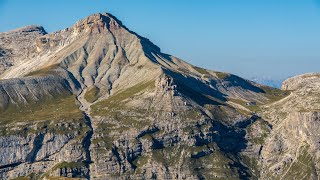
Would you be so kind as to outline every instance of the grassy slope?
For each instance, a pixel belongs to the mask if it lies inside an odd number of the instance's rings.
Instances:
[[[0,111],[0,118],[1,134],[4,135],[8,134],[17,133],[18,129],[28,133],[35,131],[31,126],[37,124],[38,130],[45,129],[63,133],[69,129],[65,127],[58,127],[54,126],[59,122],[78,122],[82,124],[81,128],[85,128],[84,117],[83,113],[80,111],[75,99],[75,95],[60,95],[62,96],[50,97],[46,97],[46,98],[36,102],[31,102],[28,104],[10,104],[8,108]],[[15,127],[14,131],[11,127]]]
[[[88,102],[92,103],[98,99],[99,97],[100,89],[95,86],[92,87],[92,88],[87,91],[84,97]]]
[[[148,81],[150,82],[140,83],[120,92],[113,95],[106,99],[95,104],[91,107],[92,109],[92,114],[98,116],[110,116],[110,113],[115,112],[115,110],[121,110],[126,107],[124,107],[125,102],[123,102],[129,98],[135,97],[134,96],[134,95],[143,91],[147,89],[148,88],[153,88],[154,86],[154,81]]]
[[[50,74],[54,74],[55,73],[54,70],[55,69],[59,67],[59,65],[57,64],[53,64],[55,65],[51,65],[38,70],[33,71],[25,75],[26,77],[31,76],[45,76]]]
[[[290,94],[290,91],[284,91],[279,89],[266,86],[261,86],[263,87],[259,87],[264,91],[263,95],[267,98],[268,98],[268,101],[265,103],[264,104],[258,103],[255,105],[246,105],[247,102],[240,99],[229,99],[227,100],[238,104],[248,109],[253,112],[260,112],[261,110],[261,106],[266,104],[275,102],[280,100],[286,97]]]
[[[269,103],[270,103],[281,100],[282,99],[290,94],[290,91],[286,91],[275,88],[270,87],[266,86],[261,86],[263,87],[259,87],[265,92],[265,96],[269,99]]]
[[[201,74],[206,75],[210,75],[210,74],[206,69],[194,66],[193,68],[198,72]],[[224,79],[230,75],[228,73],[220,72],[215,72],[216,76],[220,79]]]
[[[0,111],[0,123],[5,124],[13,122],[20,122],[46,120],[61,120],[66,119],[74,120],[79,119],[83,117],[82,113],[76,104],[75,97],[72,95],[66,95],[68,96],[63,96],[47,98],[36,102],[32,102],[28,104],[21,104],[17,105],[11,104],[7,109]]]

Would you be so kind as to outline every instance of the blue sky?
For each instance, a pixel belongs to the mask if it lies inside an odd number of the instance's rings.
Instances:
[[[163,52],[177,56],[193,64],[209,69],[230,72],[248,78],[255,76],[262,77],[270,77],[276,79],[280,79],[307,72],[320,72],[320,0],[184,0],[56,0],[52,1],[28,0],[0,0],[0,32],[31,24],[41,25],[50,32],[66,28],[85,16],[98,12],[110,12],[120,19],[127,27],[141,35],[147,37],[161,48]]]

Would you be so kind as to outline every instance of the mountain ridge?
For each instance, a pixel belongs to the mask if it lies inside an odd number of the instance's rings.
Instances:
[[[0,39],[11,38],[9,43],[0,43],[0,49],[10,49],[12,44],[21,41],[30,46],[25,50],[29,56],[18,54],[14,56],[2,56],[4,62],[12,62],[11,66],[4,66],[0,82],[1,127],[0,146],[0,178],[11,179],[20,177],[46,179],[62,177],[94,179],[263,179],[285,177],[290,169],[281,164],[289,160],[269,155],[279,147],[274,142],[278,134],[283,140],[278,141],[284,144],[294,142],[298,147],[300,141],[295,141],[281,132],[282,127],[291,127],[289,121],[309,123],[308,118],[314,119],[317,115],[307,113],[303,115],[295,114],[300,110],[288,105],[299,97],[301,102],[305,99],[316,99],[317,78],[307,82],[315,93],[304,95],[310,89],[298,90],[289,87],[293,80],[285,81],[283,90],[264,86],[231,74],[213,71],[194,66],[176,57],[162,53],[160,49],[147,39],[131,31],[112,15],[107,13],[98,13],[82,19],[69,28],[48,34],[38,26],[30,26],[34,31],[26,32],[32,35],[0,33]],[[317,150],[310,151],[304,146],[300,147],[308,157]],[[284,110],[293,114],[283,118],[284,122],[280,121]],[[284,153],[300,153],[290,149],[284,149]],[[314,166],[318,169],[316,159],[311,159]],[[303,169],[299,173],[306,175],[308,169]],[[304,107],[317,107],[315,103]],[[309,145],[314,148],[314,142],[309,141]],[[313,173],[310,178],[317,177]]]

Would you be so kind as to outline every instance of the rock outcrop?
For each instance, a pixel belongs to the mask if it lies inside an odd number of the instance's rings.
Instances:
[[[272,104],[266,106],[263,112],[263,114],[269,121],[272,124],[273,128],[261,151],[261,163],[263,171],[261,176],[264,178],[291,179],[317,179],[319,171],[319,123],[320,101],[319,95],[320,81],[319,74],[313,73],[315,74],[307,74],[291,78],[285,81],[282,86],[283,89],[291,90],[291,94],[285,98]]]
[[[307,73],[309,74],[305,74],[290,78],[284,81],[282,85],[281,89],[286,90],[298,90],[304,87],[304,86],[313,85],[319,82],[320,74],[320,73]]]
[[[0,74],[1,74],[8,69],[26,59],[32,59],[36,57],[37,55],[37,50],[36,45],[33,40],[43,35],[47,34],[43,27],[39,26],[27,26],[22,28],[21,28],[11,31],[3,33],[0,33]]]

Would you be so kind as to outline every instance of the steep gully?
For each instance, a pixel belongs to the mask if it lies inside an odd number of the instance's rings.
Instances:
[[[86,124],[90,129],[87,133],[85,137],[84,136],[83,141],[82,143],[85,150],[86,156],[86,160],[82,162],[84,162],[87,166],[88,170],[88,177],[90,180],[90,165],[92,162],[90,153],[90,149],[91,141],[94,131],[93,127],[92,126],[92,118],[90,115],[90,107],[91,103],[87,102],[84,96],[85,96],[87,89],[84,88],[79,94],[77,97],[77,99],[80,103],[80,107],[79,108],[83,113],[85,117],[85,120]]]

